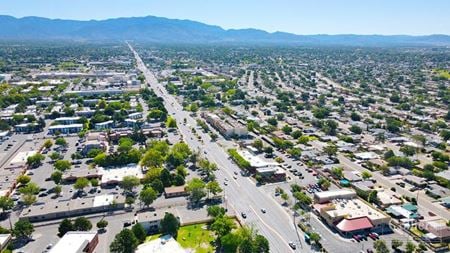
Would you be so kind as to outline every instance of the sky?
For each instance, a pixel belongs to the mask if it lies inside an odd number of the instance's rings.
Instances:
[[[270,32],[279,31],[301,34],[382,34],[386,35],[399,34],[417,35],[438,34],[445,34],[450,35],[450,16],[447,12],[450,8],[450,0],[0,0],[0,15],[9,15],[17,17],[34,16],[53,18],[84,20],[114,18],[119,17],[156,16],[181,19],[188,19],[222,27],[226,29],[235,28],[253,28],[262,29]]]

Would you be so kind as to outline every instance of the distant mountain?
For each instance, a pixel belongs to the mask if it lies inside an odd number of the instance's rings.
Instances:
[[[143,42],[170,43],[196,44],[205,43],[216,43],[221,44],[225,43],[248,44],[311,45],[340,45],[363,46],[388,46],[392,45],[415,46],[425,45],[430,46],[450,46],[450,36],[446,35],[413,36],[401,35],[388,36],[376,35],[298,35],[281,32],[269,33],[263,30],[251,29],[232,29],[226,30],[218,26],[209,25],[194,21],[163,18],[152,16],[83,21],[54,19],[35,17],[16,18],[11,16],[0,16],[0,40],[69,40],[92,41],[118,41],[131,40]]]

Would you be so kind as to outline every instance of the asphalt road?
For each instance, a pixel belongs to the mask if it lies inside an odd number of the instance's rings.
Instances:
[[[249,178],[238,175],[237,179],[233,179],[234,172],[238,172],[239,168],[228,158],[228,154],[216,143],[210,141],[210,137],[201,131],[197,131],[203,141],[199,141],[193,134],[191,128],[196,126],[196,120],[187,112],[183,111],[182,107],[173,96],[167,93],[164,87],[160,85],[154,75],[147,68],[135,50],[130,45],[130,50],[133,52],[136,59],[138,68],[142,71],[150,87],[159,96],[163,98],[167,110],[177,121],[178,127],[186,142],[194,150],[200,150],[204,156],[218,165],[218,169],[215,174],[219,182],[223,182],[228,179],[228,186],[224,186],[227,207],[234,209],[237,214],[244,212],[248,215],[246,219],[240,219],[244,223],[253,226],[270,241],[271,252],[294,252],[287,243],[290,241],[296,242],[297,246],[296,252],[314,252],[303,240],[303,233],[299,230],[297,230],[292,219],[277,202],[256,186],[254,182]],[[265,208],[267,213],[263,214],[261,211],[261,208]],[[186,125],[181,123],[186,119]]]

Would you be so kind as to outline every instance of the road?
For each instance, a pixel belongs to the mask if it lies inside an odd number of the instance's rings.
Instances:
[[[253,181],[247,177],[238,176],[237,179],[233,179],[233,173],[240,170],[232,161],[228,159],[228,155],[216,142],[211,142],[210,138],[207,134],[200,131],[197,132],[203,141],[199,141],[192,132],[191,127],[197,126],[196,120],[186,112],[173,96],[168,93],[163,86],[159,84],[153,73],[149,71],[136,51],[129,45],[130,49],[134,54],[137,63],[137,67],[143,72],[147,82],[157,95],[163,98],[166,109],[178,122],[178,127],[186,142],[193,150],[200,150],[205,157],[217,164],[219,169],[215,173],[216,177],[219,182],[229,181],[228,186],[224,187],[226,198],[226,205],[237,213],[246,212],[247,218],[241,220],[246,224],[253,226],[270,241],[271,252],[294,252],[288,245],[289,240],[295,242],[298,246],[296,252],[314,252],[304,241],[302,232],[297,230],[293,220],[274,199],[257,187]],[[259,210],[264,207],[268,211],[264,214]],[[186,124],[180,123],[186,119]]]

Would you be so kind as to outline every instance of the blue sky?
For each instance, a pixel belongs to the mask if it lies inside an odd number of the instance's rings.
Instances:
[[[189,19],[228,28],[257,28],[269,31],[282,31],[300,34],[409,34],[413,35],[432,34],[450,34],[450,0],[0,0],[0,14],[19,17],[28,16],[37,16],[53,18],[74,19],[82,20],[151,15],[172,18]]]

